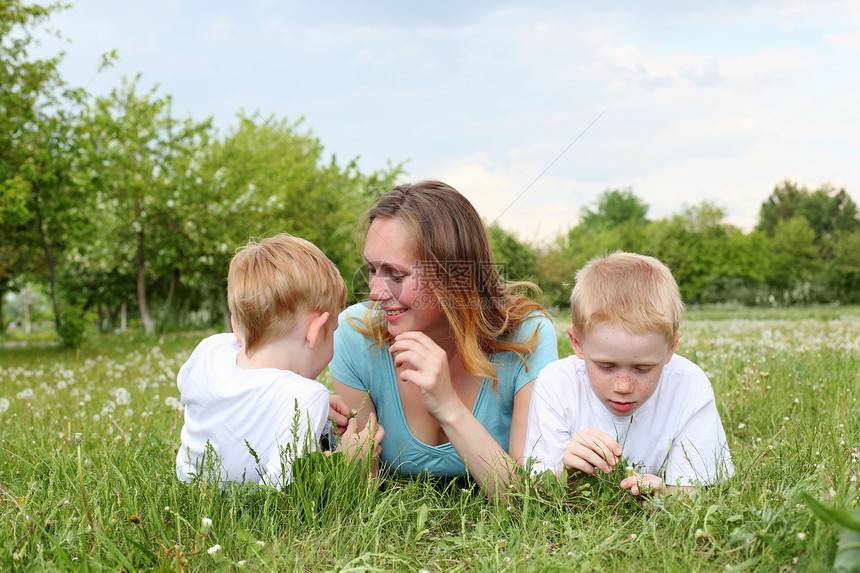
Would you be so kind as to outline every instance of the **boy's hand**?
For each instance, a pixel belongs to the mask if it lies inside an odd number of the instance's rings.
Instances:
[[[608,474],[619,461],[622,451],[621,446],[606,433],[596,429],[587,428],[575,434],[565,448],[562,460],[562,466],[570,473],[578,471],[591,475],[596,475],[599,470]]]
[[[362,431],[357,431],[357,423],[355,418],[349,419],[348,426],[341,439],[336,451],[344,453],[350,461],[365,459],[369,454],[373,460],[377,460],[381,452],[381,442],[385,436],[385,431],[381,424],[378,424],[375,414],[371,413],[366,427]]]
[[[667,487],[661,478],[652,474],[638,474],[634,472],[633,475],[626,478],[620,482],[621,489],[629,490],[633,496],[647,495],[655,493],[664,494],[668,493]]]
[[[338,395],[330,395],[330,407],[328,417],[336,427],[338,436],[343,436],[347,428],[349,420],[350,409],[342,398]]]

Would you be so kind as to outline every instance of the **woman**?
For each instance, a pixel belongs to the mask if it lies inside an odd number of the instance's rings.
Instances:
[[[554,328],[544,308],[513,289],[531,283],[503,284],[495,266],[485,227],[473,206],[457,190],[437,180],[400,186],[379,199],[366,215],[366,238],[363,255],[368,265],[371,303],[356,304],[342,313],[335,335],[335,356],[330,365],[335,394],[340,394],[352,410],[357,410],[361,428],[373,412],[386,432],[380,459],[389,468],[400,473],[451,476],[470,474],[488,492],[509,481],[510,474],[522,457],[533,381],[542,367],[558,358]]]

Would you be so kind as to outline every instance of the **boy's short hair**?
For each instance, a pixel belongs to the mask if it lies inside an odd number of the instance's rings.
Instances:
[[[596,324],[607,323],[619,326],[634,334],[657,332],[663,334],[670,343],[678,331],[680,318],[684,307],[677,283],[669,269],[660,261],[652,257],[620,251],[616,251],[608,255],[595,257],[577,272],[575,285],[570,296],[573,328],[582,336],[587,335]]]
[[[343,309],[347,292],[346,285],[337,268],[318,247],[306,240],[286,234],[280,234],[258,242],[253,240],[238,250],[230,263],[228,277],[228,305],[243,342],[246,354],[250,355],[270,337],[279,337],[289,334],[309,311],[330,312],[327,331],[333,331],[339,312]]]

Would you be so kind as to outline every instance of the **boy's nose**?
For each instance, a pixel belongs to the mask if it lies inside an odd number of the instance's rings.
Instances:
[[[633,390],[633,383],[630,375],[626,373],[622,373],[617,375],[615,379],[614,385],[614,389],[617,393],[622,394],[630,394]]]

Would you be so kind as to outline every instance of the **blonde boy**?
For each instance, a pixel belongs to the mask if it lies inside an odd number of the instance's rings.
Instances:
[[[619,485],[637,496],[644,493],[669,493],[678,489],[715,483],[734,472],[710,382],[699,367],[674,352],[681,335],[678,329],[683,306],[677,284],[668,268],[655,258],[617,251],[607,256],[595,258],[578,272],[571,298],[572,320],[569,334],[575,354],[543,368],[536,381],[530,407],[525,454],[533,459],[536,474],[549,468],[561,477],[566,470],[567,474],[608,472],[624,457],[635,472]]]
[[[206,458],[215,458],[221,481],[254,482],[278,487],[291,481],[291,461],[308,445],[315,448],[330,416],[336,419],[343,435],[339,449],[351,456],[366,454],[384,437],[384,431],[373,418],[362,432],[356,432],[355,421],[347,421],[348,408],[315,379],[333,357],[333,334],[348,290],[335,265],[311,242],[283,234],[241,248],[230,262],[228,278],[228,301],[234,333],[215,334],[202,341],[178,373],[177,383],[185,409],[185,419],[181,434],[181,445],[176,460],[177,477],[184,482],[205,471]]]

